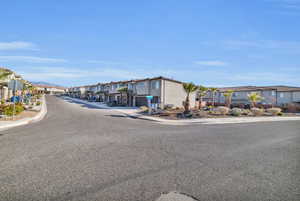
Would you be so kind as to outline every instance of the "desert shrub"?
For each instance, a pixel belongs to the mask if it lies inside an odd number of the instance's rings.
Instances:
[[[219,114],[225,115],[229,113],[230,109],[228,107],[220,106],[216,108],[216,112],[221,113]]]
[[[250,115],[251,114],[251,110],[249,109],[242,109],[242,115]]]
[[[267,109],[267,112],[273,114],[271,115],[276,115],[281,112],[281,108],[271,108]]]
[[[251,112],[256,116],[260,116],[264,114],[264,110],[259,108],[251,108]]]
[[[143,112],[147,112],[148,111],[148,107],[145,106],[141,106],[139,109]]]
[[[172,104],[166,104],[164,107],[165,110],[172,110],[174,107],[174,105]]]
[[[14,110],[14,106],[12,103],[11,105],[7,105],[4,109],[3,114],[4,112],[4,115],[10,116],[17,115],[24,111],[24,108],[22,104],[16,104],[15,109],[15,113]]]
[[[231,112],[230,111],[231,115],[236,116],[240,116],[242,113],[242,109],[238,108],[234,108],[230,110],[232,111]]]

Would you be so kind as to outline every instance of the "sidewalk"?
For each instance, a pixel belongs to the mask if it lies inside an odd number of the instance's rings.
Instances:
[[[119,112],[124,115],[128,116],[129,117],[135,118],[152,121],[162,124],[169,125],[181,125],[204,124],[224,124],[247,123],[264,122],[283,121],[296,121],[296,120],[300,121],[300,116],[288,117],[273,116],[267,117],[239,117],[217,118],[206,118],[194,119],[172,120],[164,119],[162,118],[145,115],[139,113],[139,108],[133,107],[110,107],[105,104],[96,102],[89,102],[84,100],[73,98],[67,97],[63,97],[66,99],[72,100],[78,102],[96,107],[103,109],[107,109]]]
[[[45,96],[42,99],[42,106],[40,111],[36,116],[28,118],[24,118],[19,120],[13,121],[0,121],[0,131],[2,131],[15,127],[25,125],[31,123],[37,122],[43,119],[47,113],[47,108]]]

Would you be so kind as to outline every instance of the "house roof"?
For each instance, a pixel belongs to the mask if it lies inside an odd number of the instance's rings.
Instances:
[[[163,79],[161,80],[166,80],[182,84],[183,82],[176,80],[168,78],[162,76],[158,76],[158,77],[149,78],[139,79],[135,79],[123,81],[118,81],[114,82],[114,81],[107,83],[103,83],[106,84],[118,84],[123,83],[138,82],[149,81],[154,80],[158,80]]]
[[[269,90],[273,90],[285,92],[294,91],[300,91],[300,87],[286,86],[279,85],[277,86],[247,86],[229,87],[219,88],[220,93],[221,92],[224,92],[229,90],[238,91],[254,91]]]
[[[155,80],[160,80],[160,79],[169,81],[174,82],[181,84],[183,83],[183,82],[168,78],[161,76],[157,76],[159,77],[148,78],[140,79],[136,79],[120,81],[115,81],[104,83],[99,83],[95,85],[91,85],[81,86],[79,87],[86,87],[84,88],[88,87],[100,85],[118,84],[122,84],[138,82],[148,81]],[[70,87],[73,88],[77,88],[75,87]]]

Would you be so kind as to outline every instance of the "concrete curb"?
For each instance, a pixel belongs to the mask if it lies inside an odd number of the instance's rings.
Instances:
[[[217,118],[209,118],[195,119],[173,120],[164,119],[157,117],[153,117],[136,113],[129,113],[125,111],[124,110],[97,104],[89,102],[79,99],[67,97],[64,97],[64,98],[82,103],[103,109],[108,109],[119,112],[127,116],[128,117],[145,120],[152,121],[160,124],[171,125],[184,125],[205,124],[227,124],[248,123],[264,122],[285,121],[296,121],[296,120],[300,121],[300,116],[290,117],[281,117],[277,116],[263,117],[239,117]]]
[[[34,117],[21,119],[13,122],[8,120],[6,125],[0,125],[0,131],[8,130],[8,129],[20,126],[26,125],[30,123],[34,123],[40,121],[46,116],[47,112],[47,106],[45,96],[43,96],[42,101],[43,103],[40,112],[35,116]]]

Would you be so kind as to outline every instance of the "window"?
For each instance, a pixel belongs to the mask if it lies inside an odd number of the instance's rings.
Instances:
[[[281,92],[280,94],[280,98],[284,98],[284,93]]]
[[[272,90],[272,96],[275,96],[276,95],[274,90],[273,92]]]
[[[159,89],[160,85],[160,81],[158,80],[154,81],[152,81],[151,84],[151,89]]]

